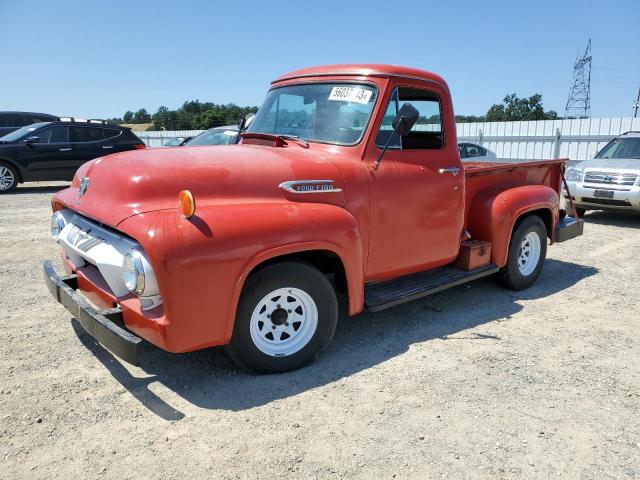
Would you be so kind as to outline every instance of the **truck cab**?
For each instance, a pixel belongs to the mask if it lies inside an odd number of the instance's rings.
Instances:
[[[417,69],[385,65],[333,65],[290,72],[274,81],[260,110],[237,145],[148,150],[110,155],[86,164],[78,171],[71,187],[53,196],[52,236],[60,245],[66,276],[61,277],[45,262],[45,280],[54,294],[104,346],[132,364],[141,338],[172,352],[186,352],[221,344],[240,366],[255,372],[279,372],[300,368],[315,359],[333,337],[338,318],[338,298],[346,298],[348,315],[383,309],[492,274],[508,288],[523,289],[534,283],[542,270],[548,244],[582,235],[583,223],[559,210],[559,196],[564,168],[562,159],[518,163],[460,162],[450,90],[441,76]]]

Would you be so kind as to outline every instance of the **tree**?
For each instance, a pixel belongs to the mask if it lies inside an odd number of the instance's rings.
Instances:
[[[196,116],[193,122],[193,128],[196,129],[202,129],[202,130],[214,127],[221,126],[225,124],[225,119],[220,113],[215,110],[208,110]]]
[[[146,109],[143,108],[139,110],[133,115],[133,118],[132,123],[136,123],[138,124],[143,123],[147,123],[151,122],[151,117],[146,110]]]
[[[123,119],[124,123],[131,123],[133,119],[133,115],[134,115],[132,111],[128,111],[124,114]]]
[[[503,104],[494,104],[486,114],[485,121],[489,122],[506,121],[535,120],[539,120],[558,119],[557,113],[551,110],[545,113],[542,103],[542,95],[537,93],[528,98],[520,98],[514,93],[504,97]]]

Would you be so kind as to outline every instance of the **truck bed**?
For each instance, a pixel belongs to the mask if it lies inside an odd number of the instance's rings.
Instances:
[[[523,185],[546,185],[552,188],[560,195],[562,167],[566,159],[558,159],[556,160],[538,160],[515,162],[463,162],[466,179],[466,205],[470,205],[474,197],[481,191],[490,188],[513,187]]]

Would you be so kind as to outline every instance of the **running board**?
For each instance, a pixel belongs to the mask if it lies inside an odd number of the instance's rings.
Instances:
[[[495,264],[491,263],[471,271],[462,270],[451,266],[442,267],[401,277],[393,280],[365,285],[365,306],[370,311],[376,312],[425,296],[496,273],[499,269]]]

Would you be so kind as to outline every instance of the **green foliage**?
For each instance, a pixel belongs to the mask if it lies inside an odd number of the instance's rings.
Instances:
[[[132,111],[128,111],[124,114],[123,119],[124,123],[131,123],[133,119],[133,115],[134,115]]]
[[[463,115],[456,115],[455,118],[456,123],[465,123],[484,122],[485,120],[485,116]]]
[[[515,93],[504,97],[503,104],[494,104],[486,114],[485,121],[489,122],[508,121],[533,120],[541,120],[558,119],[557,113],[551,110],[545,113],[542,103],[542,95],[535,94],[528,98],[518,98]]]
[[[152,125],[149,130],[197,130],[211,128],[217,126],[236,124],[241,118],[248,114],[257,112],[258,107],[240,107],[234,104],[229,104],[225,105],[208,102],[203,103],[198,100],[191,100],[185,102],[178,110],[170,110],[164,106],[160,107],[151,117]]]
[[[139,110],[133,115],[133,118],[132,123],[147,123],[151,122],[151,115],[146,111],[147,110],[143,108]]]

